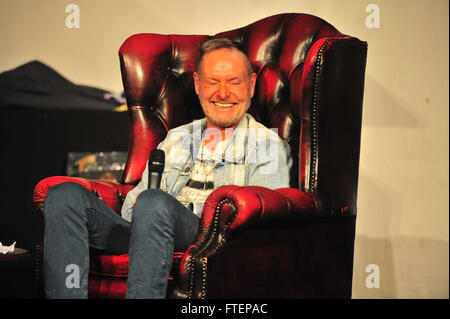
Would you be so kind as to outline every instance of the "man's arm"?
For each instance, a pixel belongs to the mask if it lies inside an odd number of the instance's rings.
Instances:
[[[249,163],[248,178],[247,178],[249,186],[260,186],[272,189],[290,187],[290,173],[292,165],[292,159],[289,144],[281,139],[275,139],[271,138],[263,143],[259,144],[250,157],[254,163]]]

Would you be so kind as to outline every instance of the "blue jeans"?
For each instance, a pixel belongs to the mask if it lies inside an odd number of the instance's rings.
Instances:
[[[51,298],[88,298],[89,251],[93,249],[104,254],[120,254],[129,253],[129,271],[127,283],[127,298],[162,298],[166,297],[167,282],[172,262],[173,251],[185,251],[194,240],[197,233],[200,219],[173,197],[165,192],[153,189],[144,191],[138,197],[134,206],[132,218],[130,223],[111,210],[106,204],[84,187],[76,183],[69,182],[53,186],[46,195],[44,210],[44,273],[46,297]]]

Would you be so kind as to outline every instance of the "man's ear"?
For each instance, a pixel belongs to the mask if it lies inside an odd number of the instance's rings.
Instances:
[[[195,91],[197,94],[198,96],[199,92],[199,76],[197,72],[194,72],[193,75],[194,83]]]
[[[251,76],[251,80],[250,78],[251,84],[251,97],[253,97],[255,89],[256,80],[257,78],[257,74],[253,72]]]

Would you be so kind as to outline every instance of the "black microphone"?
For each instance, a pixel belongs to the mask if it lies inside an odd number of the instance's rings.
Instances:
[[[148,165],[148,189],[159,189],[160,187],[161,179],[165,164],[165,151],[157,149],[153,149],[150,154]]]

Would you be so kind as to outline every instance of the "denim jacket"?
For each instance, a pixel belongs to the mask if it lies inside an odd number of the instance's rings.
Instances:
[[[267,187],[272,189],[289,187],[290,171],[292,164],[289,144],[278,136],[276,129],[269,129],[255,120],[250,114],[246,113],[236,127],[227,145],[221,162],[217,163],[214,169],[214,189],[226,185],[248,186],[250,185]],[[202,139],[202,135],[206,127],[206,118],[169,130],[165,139],[158,145],[158,149],[165,150],[165,166],[161,181],[160,189],[167,192],[175,197],[188,182],[194,163],[192,159],[196,159]],[[132,207],[138,195],[148,188],[148,166],[147,164],[141,180],[135,188],[129,192],[123,204],[121,214],[124,219],[131,221]],[[193,208],[193,213],[200,217],[203,209],[203,203],[197,203]]]

